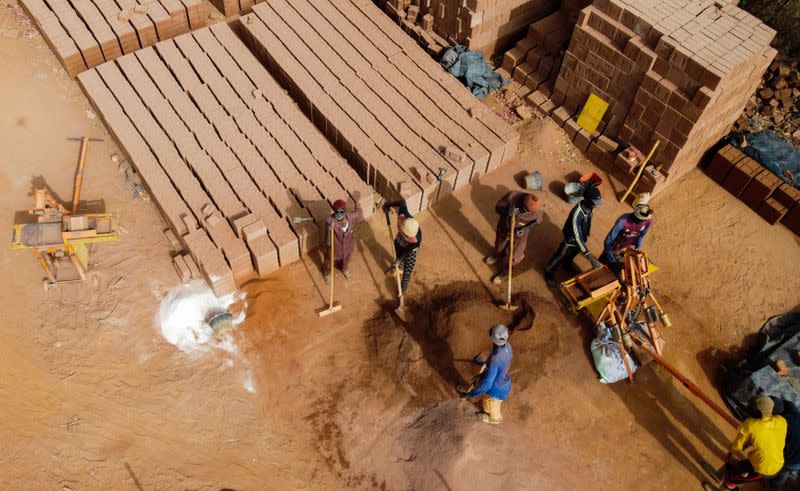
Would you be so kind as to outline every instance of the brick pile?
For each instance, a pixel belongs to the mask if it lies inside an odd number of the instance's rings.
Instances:
[[[462,44],[474,51],[483,51],[489,58],[510,48],[531,23],[557,10],[561,2],[557,0],[425,0],[376,0],[395,22],[402,23],[411,15],[421,21],[423,26],[430,26],[434,32],[452,44]]]
[[[217,295],[229,294],[238,285],[256,276],[262,277],[294,261],[320,243],[319,225],[329,214],[331,201],[351,195],[369,217],[373,208],[373,194],[226,24],[221,23],[145,48],[77,75],[81,86],[138,171],[169,226],[189,254],[177,260],[176,269],[205,278]],[[293,225],[291,217],[303,217],[311,220]]]
[[[252,49],[281,80],[311,119],[323,130],[366,182],[387,199],[404,198],[413,212],[425,208],[443,196],[502,164],[515,153],[519,135],[476,99],[453,77],[447,73],[395,24],[368,0],[269,0],[254,7],[253,12],[240,19],[244,35]],[[447,171],[442,182],[435,181],[441,167]]]
[[[592,0],[569,0],[563,2],[559,11],[535,22],[529,26],[527,36],[516,44],[514,48],[504,54],[500,73],[505,78],[514,80],[521,86],[514,91],[523,99],[537,89],[540,93],[533,96],[535,107],[542,104],[542,96],[549,97],[559,72],[564,53],[571,37],[580,10],[590,4]]]
[[[155,0],[139,3],[133,0],[26,0],[21,0],[22,5],[34,22],[44,38],[71,77],[85,70],[142,48],[204,26],[207,18],[207,9],[202,0]]]
[[[705,168],[706,174],[743,202],[771,224],[781,222],[800,237],[800,190],[783,181],[770,171],[732,145],[726,145],[715,154]]]
[[[599,165],[610,171],[627,172],[631,163],[613,156],[618,143],[631,145],[641,152],[647,152],[658,139],[661,143],[652,160],[658,165],[645,174],[641,189],[658,191],[697,165],[703,154],[727,132],[739,116],[777,51],[768,46],[776,33],[753,16],[726,0],[597,0],[581,12],[548,102],[538,104],[566,129],[581,150]],[[610,103],[596,133],[590,135],[576,124],[576,118],[591,92]]]

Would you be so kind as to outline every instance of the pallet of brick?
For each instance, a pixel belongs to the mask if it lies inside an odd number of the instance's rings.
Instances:
[[[227,25],[222,23],[170,39],[113,60],[77,75],[81,86],[137,170],[169,226],[193,262],[186,267],[198,270],[218,295],[225,295],[250,278],[265,276],[317,247],[321,241],[319,228],[330,213],[333,200],[348,199],[370,216],[373,208],[373,194]]]
[[[483,51],[489,59],[511,47],[531,23],[557,10],[560,4],[559,0],[468,0],[457,2],[450,0],[426,0],[422,1],[400,0],[376,0],[376,3],[384,8],[390,19],[399,24],[407,22],[412,18],[421,22],[424,30],[432,30],[452,44],[462,44],[474,51]]]
[[[205,24],[207,14],[205,5],[199,0],[153,0],[137,3],[132,0],[122,0],[118,2],[111,0],[22,0],[21,3],[69,75],[73,77],[82,71],[114,59],[120,56],[200,27]]]
[[[247,42],[273,73],[279,74],[284,84],[319,128],[324,131],[363,179],[388,200],[405,199],[411,210],[418,211],[500,165],[515,153],[519,135],[496,117],[490,109],[478,101],[453,77],[448,74],[394,23],[367,0],[269,0],[254,6],[252,13],[242,17],[241,22]]]
[[[590,94],[594,93],[610,105],[596,133],[647,151],[657,141],[661,142],[653,160],[661,165],[661,178],[650,181],[656,191],[673,182],[697,165],[704,153],[728,132],[744,107],[776,53],[769,45],[775,34],[773,30],[731,2],[719,0],[673,0],[668,7],[654,0],[597,0],[581,12],[550,99],[557,105],[563,105],[569,114],[578,114]]]

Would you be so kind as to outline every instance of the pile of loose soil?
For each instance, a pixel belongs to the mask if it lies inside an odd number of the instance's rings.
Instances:
[[[389,308],[382,309],[364,325],[365,340],[371,361],[414,396],[420,404],[429,404],[445,395],[453,395],[455,387],[466,382],[465,377],[470,379],[476,368],[473,359],[479,353],[487,353],[491,346],[488,334],[489,327],[500,323],[508,325],[512,331],[531,329],[535,315],[528,294],[521,293],[514,297],[513,303],[522,307],[515,312],[502,310],[493,305],[494,300],[480,282],[457,282],[445,285],[438,285],[431,290],[406,299],[410,321],[405,323]]]

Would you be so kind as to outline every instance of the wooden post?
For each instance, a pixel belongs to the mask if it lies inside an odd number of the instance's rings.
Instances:
[[[71,213],[77,215],[83,176],[86,157],[87,156],[89,139],[88,137],[82,137],[81,143],[77,173],[75,179],[73,200]]]
[[[651,158],[660,144],[660,140],[657,140],[645,160],[641,165],[634,179],[626,191],[621,198],[619,202],[624,202],[628,196],[632,191],[640,178],[642,174],[644,169]]]

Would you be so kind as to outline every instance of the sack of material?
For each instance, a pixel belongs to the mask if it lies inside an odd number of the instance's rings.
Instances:
[[[598,337],[591,342],[591,350],[596,368],[600,376],[600,383],[613,383],[618,381],[628,379],[628,374],[622,356],[619,344],[613,338],[611,329],[603,327],[598,329]],[[635,373],[638,367],[631,356],[626,354],[631,371]]]

